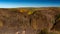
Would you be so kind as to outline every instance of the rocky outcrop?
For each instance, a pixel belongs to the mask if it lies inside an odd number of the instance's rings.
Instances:
[[[21,8],[17,9],[18,8],[14,9],[0,9],[0,34],[16,34],[18,32],[20,34],[22,34],[23,31],[25,31],[25,34],[38,34],[41,30],[46,29],[48,30],[46,31],[50,31],[56,29],[58,31],[55,26],[57,25],[53,25],[57,22],[55,21],[56,19],[54,18],[58,17],[56,15],[60,14],[60,8],[33,8],[35,9],[31,8],[27,8],[29,9],[24,8],[23,9],[23,12]],[[56,24],[59,26],[58,24],[60,23]],[[24,9],[25,9],[25,13],[24,10]]]

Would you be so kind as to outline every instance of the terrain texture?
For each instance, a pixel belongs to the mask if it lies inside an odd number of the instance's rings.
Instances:
[[[10,8],[6,9],[8,8],[4,9],[6,8],[0,8],[0,34],[59,34],[60,32],[60,6],[59,8],[57,7],[51,7],[45,8],[47,7],[43,8]]]

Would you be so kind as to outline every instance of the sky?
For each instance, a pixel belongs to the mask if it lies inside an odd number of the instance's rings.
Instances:
[[[13,8],[26,7],[60,7],[60,0],[0,0],[0,8]]]

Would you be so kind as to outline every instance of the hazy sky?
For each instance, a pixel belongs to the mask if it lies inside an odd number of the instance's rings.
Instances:
[[[60,0],[0,0],[0,8],[9,8],[22,7],[60,7]]]

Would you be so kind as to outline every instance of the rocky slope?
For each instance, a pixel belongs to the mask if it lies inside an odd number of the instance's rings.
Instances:
[[[40,33],[41,31],[45,29],[46,31],[50,32],[51,31],[55,31],[53,32],[58,31],[59,33],[60,27],[59,28],[60,24],[59,19],[60,21],[59,17],[60,19],[60,14],[59,16],[60,12],[60,8],[55,7],[51,8],[53,7],[49,8],[51,7],[47,8],[16,8],[8,9],[10,8],[6,9],[0,9],[0,34],[25,34],[23,33],[28,34],[40,34],[38,33],[43,34],[45,33]],[[48,34],[48,33],[47,32],[47,34]],[[49,32],[49,34],[50,34],[50,33]]]

